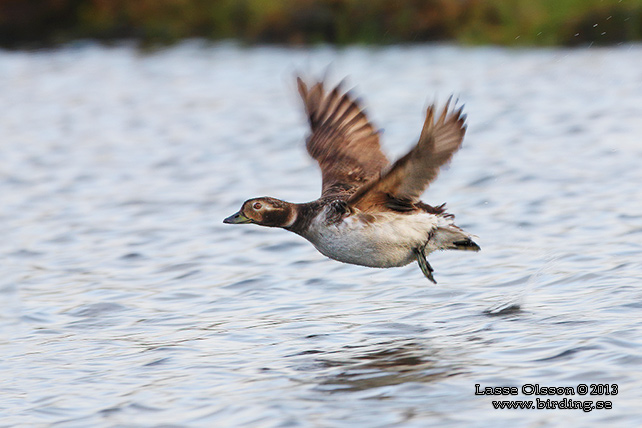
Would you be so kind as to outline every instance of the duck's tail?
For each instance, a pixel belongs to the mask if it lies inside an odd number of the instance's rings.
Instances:
[[[474,251],[476,252],[481,250],[480,246],[473,241],[470,237],[458,241],[452,242],[452,246],[448,247],[447,249],[461,250],[466,251]]]
[[[455,225],[450,225],[447,227],[442,227],[438,228],[434,238],[438,240],[437,247],[438,249],[451,250],[478,251],[481,249],[479,245],[472,240],[472,236]]]
[[[424,246],[414,250],[416,259],[423,274],[432,282],[436,284],[433,274],[434,270],[430,265],[426,259],[426,254],[436,250],[443,250],[447,249],[469,251],[478,251],[482,248],[473,241],[471,236],[458,227],[452,224],[449,224],[444,227],[439,227],[434,231],[429,240]]]

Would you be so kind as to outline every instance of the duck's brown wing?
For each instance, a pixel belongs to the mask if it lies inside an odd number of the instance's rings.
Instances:
[[[370,182],[358,189],[348,200],[348,205],[363,211],[375,211],[387,209],[408,210],[413,208],[426,188],[437,176],[441,167],[451,159],[453,155],[460,147],[466,130],[465,117],[461,108],[453,111],[449,110],[450,100],[437,119],[435,106],[430,106],[427,110],[426,119],[417,145],[404,156],[395,162],[381,177]]]
[[[323,82],[318,82],[309,88],[301,79],[297,78],[298,88],[304,103],[311,130],[312,131],[307,140],[307,149],[312,158],[318,161],[322,174],[322,197],[331,197],[346,198],[362,185],[379,177],[383,168],[390,163],[381,150],[378,133],[368,120],[364,112],[348,92],[344,93],[339,85],[329,92],[325,91]]]

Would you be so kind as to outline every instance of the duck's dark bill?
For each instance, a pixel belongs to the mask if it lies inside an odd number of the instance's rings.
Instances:
[[[239,212],[238,212],[226,218],[225,218],[223,222],[229,224],[239,224],[252,223],[252,220],[246,217]]]

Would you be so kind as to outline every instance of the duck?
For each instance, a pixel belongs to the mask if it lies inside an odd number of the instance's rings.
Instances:
[[[238,211],[222,221],[228,224],[251,224],[284,229],[306,238],[322,255],[340,262],[375,268],[388,268],[405,266],[416,261],[421,271],[427,279],[436,284],[432,268],[427,259],[428,254],[438,250],[480,251],[480,246],[473,241],[473,236],[454,224],[454,215],[446,212],[444,204],[434,206],[421,201],[422,194],[462,145],[467,126],[463,107],[451,107],[452,96],[441,110],[434,103],[427,108],[425,120],[417,142],[405,155],[391,163],[381,150],[380,133],[369,120],[365,111],[351,92],[343,89],[343,81],[328,91],[324,80],[308,85],[298,76],[296,80],[310,128],[306,141],[307,152],[320,166],[322,181],[321,196],[316,200],[305,203],[293,203],[266,196],[246,200]]]

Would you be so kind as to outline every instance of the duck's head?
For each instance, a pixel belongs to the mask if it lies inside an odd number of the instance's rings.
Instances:
[[[292,225],[296,218],[296,213],[293,204],[277,199],[269,197],[261,197],[247,200],[243,204],[240,210],[236,213],[224,219],[223,223],[232,224],[241,224],[252,223],[265,226],[274,227],[288,227]]]

